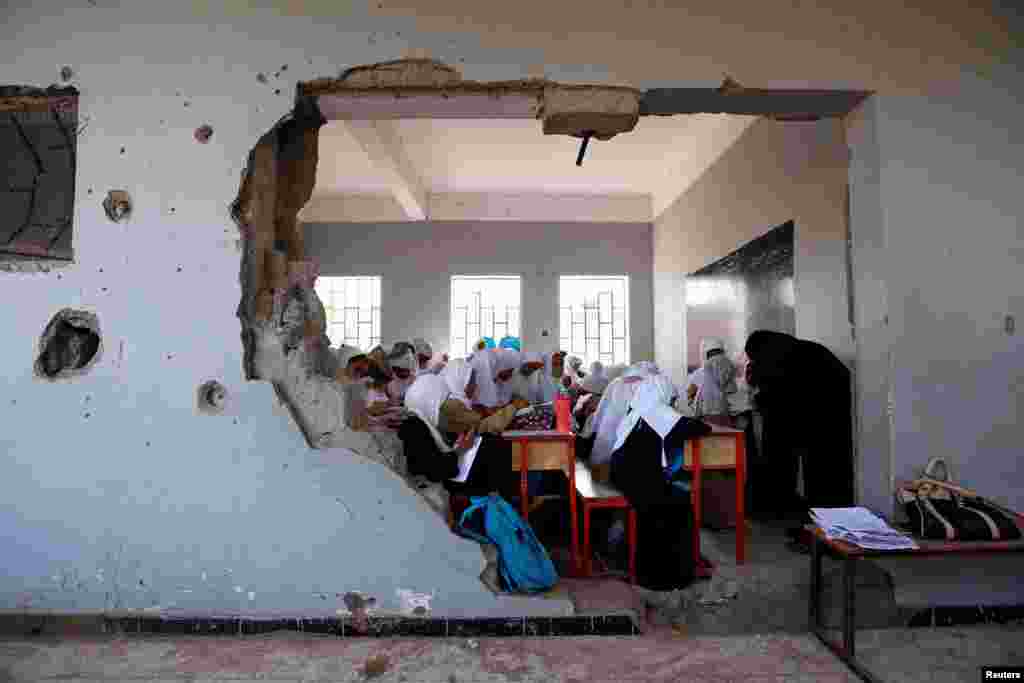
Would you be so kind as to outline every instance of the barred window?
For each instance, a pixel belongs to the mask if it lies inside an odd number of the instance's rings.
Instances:
[[[483,337],[490,337],[497,343],[505,336],[520,337],[521,278],[517,276],[452,276],[451,281],[451,324],[450,337],[452,357],[465,357],[471,353],[473,345]]]
[[[315,289],[325,308],[327,332],[333,346],[344,344],[357,347],[367,352],[381,342],[380,324],[381,304],[381,277],[356,277],[320,276],[316,282]]]
[[[585,366],[597,360],[606,365],[629,364],[629,312],[628,308],[629,276],[561,276],[559,282],[560,334],[560,349],[584,359]]]

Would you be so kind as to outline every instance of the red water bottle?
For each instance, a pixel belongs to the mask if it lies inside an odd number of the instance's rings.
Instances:
[[[560,393],[555,399],[555,404],[556,430],[560,432],[571,432],[571,404],[570,397],[564,394]]]

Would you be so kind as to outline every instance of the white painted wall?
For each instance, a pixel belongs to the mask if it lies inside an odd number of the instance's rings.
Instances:
[[[877,259],[886,275],[892,367],[893,436],[892,471],[896,479],[912,476],[931,456],[947,457],[963,484],[1024,510],[1024,464],[1019,433],[1024,387],[1024,348],[1019,327],[1013,336],[1004,331],[1004,317],[1024,315],[1024,202],[1021,191],[1024,107],[1016,86],[1024,59],[1019,52],[988,81],[962,72],[945,90],[922,98],[879,97],[874,114],[879,154],[880,210],[855,204],[853,231],[878,233],[878,220],[884,227],[884,260]]]
[[[856,361],[855,388],[858,490],[858,503],[883,514],[891,514],[893,507],[892,431],[889,404],[893,358],[890,352],[888,293],[889,263],[881,200],[882,194],[878,132],[879,97],[871,97],[846,119],[846,137],[851,152],[850,171],[851,260],[854,276],[853,280]]]
[[[423,336],[439,351],[449,348],[451,275],[520,275],[522,279],[522,337],[524,348],[547,351],[558,348],[558,275],[630,275],[629,313],[631,361],[653,358],[653,334],[651,268],[651,224],[575,223],[556,224],[485,221],[481,222],[362,224],[310,224],[306,226],[306,252],[320,262],[322,275],[382,275],[381,335],[385,342]],[[548,338],[540,337],[544,328],[552,332]]]
[[[311,452],[266,383],[244,381],[237,309],[240,296],[238,234],[228,215],[246,157],[258,138],[289,110],[297,80],[336,74],[340,68],[402,56],[415,34],[413,20],[349,14],[316,20],[265,10],[245,11],[230,17],[201,12],[201,4],[100,0],[96,3],[7,2],[0,12],[0,56],[4,83],[48,86],[66,63],[77,72],[85,134],[79,141],[74,243],[76,263],[63,271],[32,275],[0,273],[5,332],[0,337],[0,558],[0,608],[174,607],[192,611],[331,614],[340,606],[335,594],[357,589],[377,597],[381,607],[397,606],[396,588],[435,593],[434,611],[483,615],[508,609],[476,579],[483,565],[478,545],[458,538],[388,471],[339,452]],[[104,353],[93,373],[72,383],[44,384],[31,375],[38,337],[52,315],[68,305],[97,312],[104,337]],[[432,53],[466,57],[468,78],[495,79],[521,74],[533,57],[510,53],[487,55],[472,38],[453,34],[422,37]],[[197,385],[215,377],[232,393],[226,416],[198,416],[193,405]],[[134,216],[123,226],[107,222],[100,204],[108,189],[126,189],[134,196]],[[194,143],[192,130],[206,122],[216,130],[208,145]],[[257,72],[270,74],[269,84],[258,83]],[[553,66],[554,78],[572,74]]]
[[[654,222],[654,283],[656,331],[655,344],[657,362],[679,383],[685,376],[685,275],[724,257],[742,245],[791,219],[796,224],[795,251],[796,328],[798,336],[823,342],[848,364],[853,358],[853,346],[847,312],[845,261],[845,195],[847,180],[847,155],[841,123],[833,120],[810,123],[780,123],[762,119],[750,126],[707,172]]]

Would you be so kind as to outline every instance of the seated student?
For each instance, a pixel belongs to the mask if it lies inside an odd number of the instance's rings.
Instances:
[[[582,370],[583,360],[577,356],[567,356],[566,363],[570,370],[574,382],[582,381],[587,375]]]
[[[406,342],[401,342],[395,345],[394,349],[387,359],[393,378],[387,386],[387,394],[390,400],[400,404],[404,401],[406,393],[417,378],[415,371],[417,362],[412,345]]]
[[[367,383],[372,365],[369,357],[358,348],[342,344],[336,351],[337,367],[335,378],[343,387],[346,400],[347,423],[350,429],[360,431],[365,430],[369,425],[367,410]]]
[[[511,381],[513,385],[513,394],[534,404],[543,403],[550,399],[546,398],[549,394],[545,387],[544,373],[540,372],[546,365],[545,355],[537,352],[522,353],[522,361],[519,372],[515,373]]]
[[[424,374],[440,374],[449,358],[443,354],[439,362],[432,362],[434,354],[432,347],[424,338],[416,338],[412,342],[416,359],[416,376]]]
[[[737,392],[736,375],[736,367],[725,354],[724,342],[719,339],[703,339],[701,345],[702,367],[691,376],[692,383],[688,389],[688,397],[693,396],[694,415],[708,422],[731,428],[733,424],[730,412],[729,398]],[[696,385],[696,391],[691,390]]]
[[[491,358],[493,365],[494,404],[490,406],[487,402],[481,401],[486,408],[492,409],[507,405],[514,399],[523,397],[516,395],[517,386],[513,379],[515,374],[522,367],[522,356],[519,352],[509,349],[489,349],[480,353],[481,358]]]
[[[685,588],[695,579],[696,559],[693,555],[693,516],[688,487],[681,479],[685,440],[705,435],[711,431],[707,425],[681,415],[672,408],[677,399],[676,387],[663,375],[647,376],[639,385],[625,417],[619,426],[612,457],[611,480],[626,496],[637,513],[638,528],[637,551],[637,581],[641,587],[654,591],[668,591]]]
[[[591,454],[591,462],[596,465],[604,465],[610,462],[619,425],[627,413],[632,399],[640,382],[653,374],[650,369],[651,364],[643,365],[638,364],[624,369],[621,375],[609,383],[599,403],[593,418],[594,443]]]
[[[576,456],[585,461],[589,460],[594,441],[594,435],[593,424],[596,411],[608,383],[604,376],[591,373],[581,384],[581,394],[574,407],[573,416],[577,432],[576,443]]]
[[[406,406],[427,428],[437,451],[442,454],[457,454],[459,467],[446,485],[450,490],[477,494],[498,491],[509,497],[514,493],[517,479],[511,467],[511,444],[497,436],[510,423],[521,403],[513,403],[485,419],[470,408],[477,396],[479,388],[476,371],[473,364],[456,362],[451,364],[443,376],[428,375],[417,379],[407,393]]]

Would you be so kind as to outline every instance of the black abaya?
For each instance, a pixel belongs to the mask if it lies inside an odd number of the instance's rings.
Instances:
[[[637,551],[637,580],[640,585],[650,590],[663,591],[684,588],[694,580],[696,559],[693,554],[693,512],[689,493],[672,484],[666,479],[662,464],[663,441],[647,423],[641,420],[620,448],[613,453],[611,464],[611,482],[624,493],[637,513],[638,528]],[[684,441],[711,432],[703,423],[683,417],[663,440],[671,452],[684,446]]]
[[[751,362],[751,383],[759,389],[754,401],[764,420],[764,447],[763,460],[768,481],[753,484],[764,495],[754,495],[758,500],[771,499],[776,501],[776,511],[781,517],[792,513],[796,497],[798,461],[803,465],[804,501],[798,507],[800,515],[806,514],[806,507],[842,507],[854,504],[854,492],[851,376],[845,365],[825,346],[777,332],[757,331],[749,337],[745,351]]]

